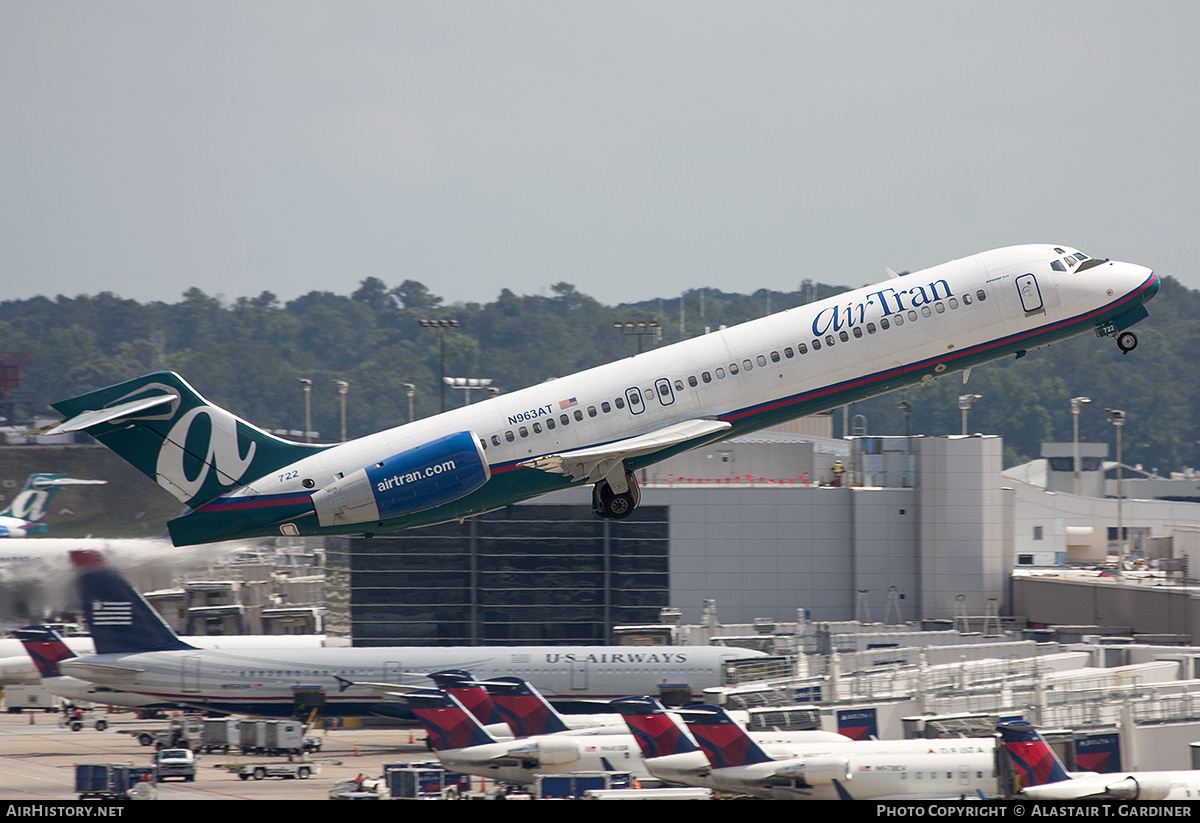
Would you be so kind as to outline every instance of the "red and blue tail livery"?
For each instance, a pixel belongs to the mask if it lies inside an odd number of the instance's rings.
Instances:
[[[414,714],[427,732],[431,747],[437,752],[462,749],[496,742],[480,725],[473,715],[452,696],[442,690],[418,690],[406,694],[405,698]]]
[[[483,726],[506,725],[504,717],[489,693],[470,673],[462,670],[445,670],[428,674],[429,678],[434,681],[435,686],[451,695],[471,713]]]
[[[1036,786],[1068,780],[1070,776],[1044,738],[1032,724],[1023,720],[1001,722],[997,727],[1007,751],[1024,787]]]
[[[61,661],[71,659],[76,656],[65,643],[55,630],[46,626],[32,626],[15,631],[14,635],[22,644],[35,666],[41,678],[49,678],[62,676],[58,666]]]
[[[610,704],[620,712],[633,736],[638,743],[646,760],[696,752],[700,749],[676,716],[669,713],[657,699],[647,696],[632,696],[614,700]]]
[[[749,736],[744,728],[735,721],[719,706],[700,705],[687,707],[679,713],[714,768],[725,768],[771,762],[772,758]]]
[[[556,711],[540,693],[535,690],[524,680],[518,677],[504,676],[489,679],[484,686],[516,737],[526,737],[570,731],[570,727],[563,721]]]

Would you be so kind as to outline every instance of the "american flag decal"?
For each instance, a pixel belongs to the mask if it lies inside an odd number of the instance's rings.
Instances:
[[[132,604],[127,601],[93,601],[91,621],[93,625],[132,626]]]
[[[558,401],[560,410],[569,408],[578,405],[578,402],[576,398],[573,397],[568,399]]]

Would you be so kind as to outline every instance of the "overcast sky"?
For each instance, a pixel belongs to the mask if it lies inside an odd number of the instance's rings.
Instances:
[[[1190,2],[541,2],[222,2],[0,0],[0,298],[112,291],[128,299],[175,301],[193,285],[229,301],[269,290],[286,300],[318,288],[349,295],[364,277],[421,281],[448,301],[493,299],[501,288],[534,295],[563,280],[607,303],[677,295],[690,288],[795,290],[803,278],[855,286],[884,279],[884,267],[915,269],[997,246],[1028,242],[1067,243],[1095,256],[1133,261],[1200,288],[1195,242],[1200,211],[1200,3]]]

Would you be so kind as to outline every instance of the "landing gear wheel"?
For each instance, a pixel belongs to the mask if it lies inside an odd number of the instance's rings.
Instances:
[[[626,481],[629,489],[621,494],[614,493],[607,481],[601,481],[595,485],[593,497],[593,510],[598,516],[609,519],[622,519],[628,517],[636,508],[640,501],[640,491],[635,477],[632,472],[626,472]]]
[[[1119,348],[1124,355],[1136,348],[1138,344],[1138,339],[1135,333],[1126,331],[1119,334],[1116,339]]]

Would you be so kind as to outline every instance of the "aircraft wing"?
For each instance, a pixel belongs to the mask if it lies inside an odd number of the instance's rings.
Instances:
[[[731,423],[710,419],[695,419],[685,421],[648,433],[602,445],[550,455],[524,462],[520,465],[566,475],[577,481],[597,482],[602,479],[619,463],[628,458],[653,453],[689,441],[720,433],[731,429]]]
[[[428,687],[411,686],[393,683],[379,682],[352,681],[335,676],[339,686],[339,691],[344,691],[351,687],[366,688],[387,700],[403,700],[405,695],[413,691]]]

